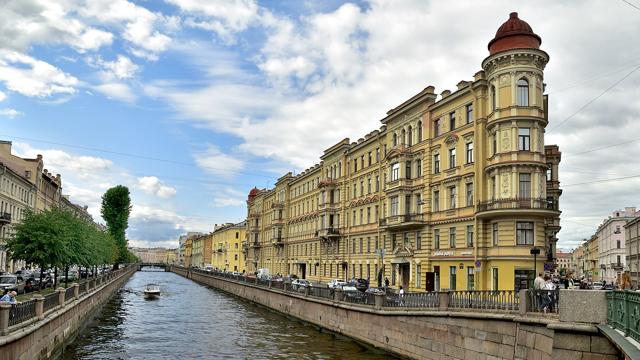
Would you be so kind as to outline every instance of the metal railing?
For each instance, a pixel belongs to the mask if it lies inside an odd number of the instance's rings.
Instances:
[[[11,213],[5,212],[0,212],[0,222],[11,222]]]
[[[385,307],[400,307],[423,308],[439,308],[439,293],[435,292],[426,292],[424,293],[408,293],[402,294],[390,293],[386,294],[384,304]]]
[[[88,285],[86,281],[82,281],[84,282],[79,283],[79,293],[82,294],[86,293],[88,288]]]
[[[354,292],[344,292],[342,296],[343,301],[354,304],[369,305],[371,306],[375,305],[375,295],[368,293]]]
[[[503,310],[509,310],[514,311],[519,309],[519,297],[515,291],[509,290],[469,290],[467,291],[452,291],[448,292],[448,308],[467,309]]]
[[[637,312],[640,307],[640,293],[638,292],[626,290],[620,291],[609,291],[606,293],[607,303],[607,323],[614,328],[621,330],[625,336],[629,336],[637,341],[640,341],[640,322],[637,321],[638,317]]]
[[[43,308],[43,312],[46,312],[45,313],[49,310],[59,305],[59,298],[58,293],[54,292],[54,293],[49,294],[44,297]]]
[[[559,289],[551,290],[536,290],[530,289],[526,292],[529,298],[529,302],[530,306],[527,310],[529,312],[558,313],[558,305],[559,301],[560,293]]]
[[[310,287],[309,290],[309,295],[321,298],[332,299],[334,298],[334,290],[326,287]]]
[[[66,289],[65,290],[65,302],[69,301],[74,299],[74,288],[73,286]]]
[[[12,326],[28,320],[36,316],[35,304],[35,300],[30,300],[23,302],[19,303],[12,306],[10,310],[9,322],[9,326]]]
[[[545,198],[519,198],[510,198],[494,199],[479,203],[477,207],[478,212],[494,210],[513,209],[530,209],[553,210],[558,211],[558,202],[554,200]]]

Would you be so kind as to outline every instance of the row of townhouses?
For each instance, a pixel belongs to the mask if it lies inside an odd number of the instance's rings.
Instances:
[[[211,267],[216,269],[237,272],[246,272],[245,258],[242,252],[242,246],[246,236],[247,223],[244,221],[236,224],[231,223],[215,225],[214,230],[207,234],[196,232],[191,232],[184,235],[179,238],[179,243],[177,263],[183,266],[203,268]]]
[[[373,284],[387,277],[392,285],[418,291],[452,289],[518,289],[529,286],[536,272],[553,271],[560,214],[558,168],[561,158],[558,146],[545,144],[544,137],[548,120],[548,97],[544,93],[544,70],[550,56],[540,49],[541,38],[513,12],[488,44],[489,54],[472,80],[459,82],[455,91],[444,90],[438,95],[432,85],[388,111],[381,121],[382,125],[356,141],[345,139],[328,148],[320,155],[318,163],[299,174],[288,173],[278,179],[272,189],[251,189],[248,196],[247,239],[242,248],[248,272],[267,267],[272,274],[288,274],[319,281],[335,278],[369,278]]]
[[[22,221],[27,211],[42,211],[54,207],[58,207],[72,212],[78,216],[93,221],[92,217],[87,211],[87,207],[78,205],[71,202],[68,196],[62,194],[62,182],[60,174],[53,174],[44,168],[43,156],[39,155],[35,158],[23,158],[12,154],[12,143],[8,141],[0,141],[0,271],[14,271],[24,266],[20,261],[15,263],[7,257],[6,242],[13,234],[13,225]]]

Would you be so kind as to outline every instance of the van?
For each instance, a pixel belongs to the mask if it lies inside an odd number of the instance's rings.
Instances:
[[[263,269],[258,269],[257,276],[260,279],[268,279],[269,277],[269,269],[267,268],[261,268]]]

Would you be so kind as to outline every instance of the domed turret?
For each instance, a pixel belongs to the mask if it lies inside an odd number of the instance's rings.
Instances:
[[[251,189],[248,195],[248,201],[250,202],[258,195],[259,191],[255,186],[253,189]]]
[[[494,38],[489,42],[488,47],[491,55],[500,52],[512,49],[539,49],[541,44],[541,37],[534,33],[532,29],[528,23],[518,18],[517,12],[512,12],[508,20],[500,26]]]

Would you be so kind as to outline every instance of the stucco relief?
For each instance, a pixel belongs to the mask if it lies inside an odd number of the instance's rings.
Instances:
[[[503,152],[504,151],[506,151],[510,150],[510,136],[509,134],[510,130],[508,129],[504,130],[502,130],[502,138],[501,143]]]
[[[508,84],[509,80],[509,75],[505,74],[500,77],[500,85],[504,85]]]
[[[505,174],[501,174],[502,181],[501,188],[502,197],[504,198],[509,197],[509,193],[510,193],[509,189],[510,185],[509,174],[507,173],[503,173]]]

